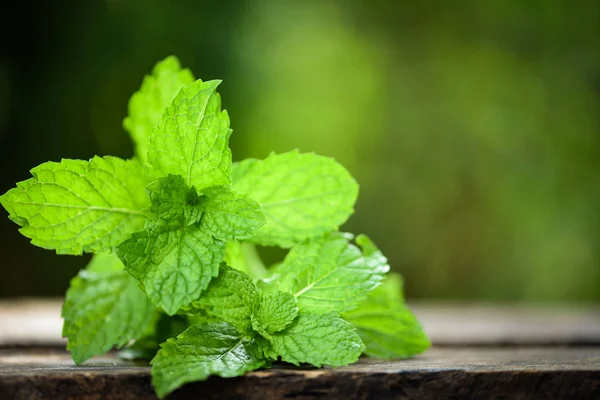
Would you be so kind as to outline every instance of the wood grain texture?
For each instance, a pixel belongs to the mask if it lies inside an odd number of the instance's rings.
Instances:
[[[252,372],[243,377],[228,379],[215,378],[188,385],[172,394],[171,399],[179,398],[255,400],[292,399],[404,399],[600,399],[600,347],[490,348],[434,348],[416,359],[401,361],[381,361],[365,359],[354,365],[336,369],[307,369],[279,366],[270,370]],[[65,351],[50,349],[2,349],[0,353],[0,399],[155,399],[147,366],[117,359],[111,355],[96,358],[76,368]]]
[[[448,304],[416,303],[412,307],[434,344],[451,346],[456,345],[550,345],[555,344],[600,345],[600,308],[572,308],[561,306],[533,307],[480,304]],[[0,300],[0,346],[31,345],[64,346],[66,342],[61,338],[62,322],[60,317],[61,299],[42,300],[38,299]]]

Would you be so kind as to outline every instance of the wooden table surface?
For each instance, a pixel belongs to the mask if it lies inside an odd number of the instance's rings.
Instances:
[[[413,308],[433,340],[435,346],[423,355],[410,360],[387,361],[363,359],[355,365],[334,369],[299,368],[280,366],[270,370],[249,373],[243,377],[228,379],[215,378],[185,386],[168,398],[229,399],[380,399],[600,399],[600,311],[591,309],[553,308],[518,308],[506,306],[416,304]],[[93,359],[78,367],[74,366],[60,337],[60,301],[23,300],[18,302],[0,302],[0,400],[9,399],[154,399],[147,365],[120,360],[111,354]]]

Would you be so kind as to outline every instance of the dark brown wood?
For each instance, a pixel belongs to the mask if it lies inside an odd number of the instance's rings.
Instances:
[[[412,360],[394,361],[361,360],[358,364],[336,369],[306,369],[280,366],[269,370],[252,372],[243,377],[227,379],[215,378],[188,385],[173,394],[170,398],[275,400],[273,399],[374,399],[378,400],[397,399],[600,399],[600,347],[490,348],[447,347],[434,349]],[[146,365],[119,360],[111,355],[96,358],[76,368],[65,351],[56,349],[2,349],[0,353],[0,399],[156,399],[150,383],[149,369]]]
[[[518,308],[498,305],[445,305],[421,303],[412,307],[437,347],[412,360],[398,361],[380,361],[365,359],[352,366],[336,369],[306,369],[279,366],[269,370],[252,372],[242,377],[229,379],[211,378],[207,381],[188,385],[173,394],[171,398],[272,400],[277,399],[378,399],[600,399],[600,310],[553,307]],[[25,300],[0,301],[0,399],[155,399],[147,365],[119,360],[112,355],[95,358],[76,368],[64,349],[65,341],[61,337],[60,300]]]
[[[412,308],[423,324],[429,336],[436,345],[542,345],[559,344],[600,345],[600,308],[574,308],[562,306],[530,307],[502,305],[462,304],[439,304],[415,303]],[[16,301],[0,301],[0,346],[29,345],[44,345],[65,346],[65,341],[61,337],[62,321],[60,317],[61,299],[46,300],[23,299]]]

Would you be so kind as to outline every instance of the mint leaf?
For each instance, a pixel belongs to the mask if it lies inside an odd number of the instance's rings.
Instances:
[[[274,285],[280,290],[293,294],[298,300],[298,308],[317,313],[324,313],[332,311],[342,312],[357,307],[360,301],[366,298],[367,293],[379,285],[384,275],[390,269],[386,259],[370,240],[364,235],[357,236],[356,242],[363,247],[362,253],[359,248],[349,243],[351,235],[334,232],[293,247],[284,260],[274,271],[273,275],[265,280],[268,284]]]
[[[370,293],[368,298],[358,308],[344,314],[344,318],[355,326],[366,347],[366,354],[373,357],[386,359],[399,358],[409,358],[424,351],[430,347],[431,343],[415,316],[403,302],[401,290],[401,278],[395,274],[389,276],[382,285]]]
[[[245,239],[252,236],[254,232],[264,224],[265,220],[260,210],[260,206],[247,195],[239,195],[229,188],[223,187],[211,187],[213,188],[204,189],[203,193],[206,197],[202,204],[204,213],[203,222],[203,228],[214,236],[222,240]]]
[[[182,177],[177,175],[169,175],[166,177],[160,178],[149,184],[146,188],[152,204],[149,210],[152,214],[150,219],[146,226],[147,229],[160,230],[164,230],[170,227],[178,228],[182,226],[191,226],[200,220],[202,213],[201,199],[194,188],[187,187]]]
[[[173,99],[183,86],[187,86],[194,82],[194,77],[188,69],[182,69],[178,59],[172,55],[156,64],[151,75],[146,75],[139,90],[133,94],[128,104],[129,112],[123,123],[124,128],[129,132],[135,144],[136,156],[143,162],[147,161],[148,143],[151,134],[165,108],[172,103]]]
[[[58,254],[80,254],[84,252],[109,252],[136,231],[144,226],[145,215],[142,210],[149,205],[149,200],[143,189],[148,180],[141,165],[135,161],[127,161],[114,157],[95,157],[88,161],[64,159],[59,163],[47,162],[31,170],[33,178],[19,183],[0,198],[0,203],[9,211],[11,219],[22,227],[19,232],[31,239],[32,243],[43,248],[56,250]]]
[[[62,311],[62,315],[64,319],[63,336],[68,338],[67,349],[71,352],[74,362],[79,364],[95,355],[107,353],[113,346],[121,347],[131,340],[142,336],[155,313],[155,308],[139,288],[136,281],[123,270],[123,266],[115,255],[96,255],[86,269],[82,270],[71,282]]]
[[[366,354],[372,357],[385,359],[408,358],[421,353],[428,349],[431,344],[420,324],[408,307],[400,305],[395,309],[378,307],[370,308],[360,308],[349,312],[345,317],[348,321],[356,327],[359,334],[366,346]]]
[[[159,397],[163,397],[188,382],[205,380],[211,375],[217,375],[223,377],[231,377],[243,375],[245,372],[257,369],[264,365],[265,361],[261,356],[253,342],[243,338],[233,326],[225,322],[192,326],[180,335],[163,343],[155,358],[151,361],[152,367],[152,382]]]
[[[234,189],[240,193],[249,193],[261,206],[266,222],[249,241],[263,245],[277,245],[283,247],[289,247],[305,240],[336,229],[352,215],[358,192],[358,185],[345,168],[332,159],[312,154],[301,154],[297,150],[282,154],[271,154],[265,160],[248,159],[234,165],[232,174]]]
[[[343,366],[356,362],[365,347],[352,325],[345,321],[334,313],[324,314],[316,314],[301,312],[293,323],[286,329],[279,333],[273,334],[268,342],[264,339],[260,339],[261,347],[264,354],[274,359],[280,357],[283,361],[295,364],[308,363],[318,367],[323,365],[336,366]]]
[[[245,333],[250,332],[251,328],[251,316],[256,310],[260,301],[258,289],[247,274],[224,265],[220,267],[218,278],[213,279],[206,290],[199,299],[193,302],[189,312],[202,312],[204,315],[223,320],[235,326],[240,332]]]
[[[236,269],[244,272],[256,279],[261,279],[266,277],[269,273],[259,255],[256,248],[253,244],[243,242],[232,241],[228,242],[225,257],[225,262],[230,266]]]
[[[403,278],[399,273],[391,272],[385,275],[385,277],[381,285],[372,291],[368,296],[366,300],[361,303],[361,305],[370,306],[381,306],[390,308],[394,308],[399,304],[403,304],[405,300],[403,290]]]
[[[231,184],[231,153],[228,143],[231,132],[229,128],[229,117],[226,111],[221,111],[221,100],[216,88],[222,81],[213,81],[203,82],[199,80],[181,89],[173,101],[165,110],[150,138],[148,159],[157,175],[182,175],[187,186],[194,186],[199,190],[212,186]]]
[[[173,315],[199,297],[201,292],[207,287],[212,277],[217,276],[218,268],[224,256],[226,243],[215,238],[203,230],[199,221],[202,215],[201,199],[193,187],[189,189],[180,176],[170,175],[154,182],[147,187],[148,193],[152,201],[149,217],[145,225],[146,230],[134,234],[116,249],[128,272],[141,282],[143,288],[153,302],[168,314]]]
[[[298,315],[297,300],[293,295],[279,291],[275,292],[267,293],[264,297],[256,313],[252,318],[252,325],[255,330],[268,339],[269,335],[280,331],[284,329],[292,323]]]
[[[174,316],[168,316],[165,314],[156,312],[152,321],[142,335],[132,343],[128,343],[124,348],[117,352],[117,356],[122,359],[131,360],[137,360],[141,359],[149,361],[154,357],[160,348],[160,344],[167,340],[180,334],[191,325],[187,317],[178,315]]]
[[[124,265],[116,255],[112,253],[100,253],[98,254],[94,254],[89,262],[84,269],[90,273],[103,273],[120,272],[124,272]]]
[[[218,267],[224,256],[226,243],[218,240],[203,232],[196,226],[182,226],[178,229],[161,231],[155,230],[151,232],[145,231],[136,233],[116,249],[118,255],[125,265],[127,271],[135,278],[141,282],[143,288],[152,301],[169,315],[173,315],[183,307],[188,305],[194,300],[198,299],[201,293],[208,285],[211,279],[218,274]]]

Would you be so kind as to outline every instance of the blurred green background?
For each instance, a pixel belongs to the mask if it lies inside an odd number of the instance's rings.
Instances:
[[[405,275],[408,298],[549,302],[598,302],[600,293],[600,1],[502,0],[417,2],[358,0],[124,1],[96,1],[26,2],[2,11],[0,29],[3,39],[0,57],[0,193],[29,177],[29,169],[43,162],[63,157],[86,159],[96,154],[129,157],[133,148],[122,126],[128,99],[157,61],[173,53],[201,79],[224,79],[220,91],[234,128],[231,144],[235,160],[298,148],[334,157],[344,164],[362,185],[355,215],[343,229],[368,233],[381,247],[395,269]],[[87,257],[60,256],[30,245],[0,210],[0,296],[61,295]]]

